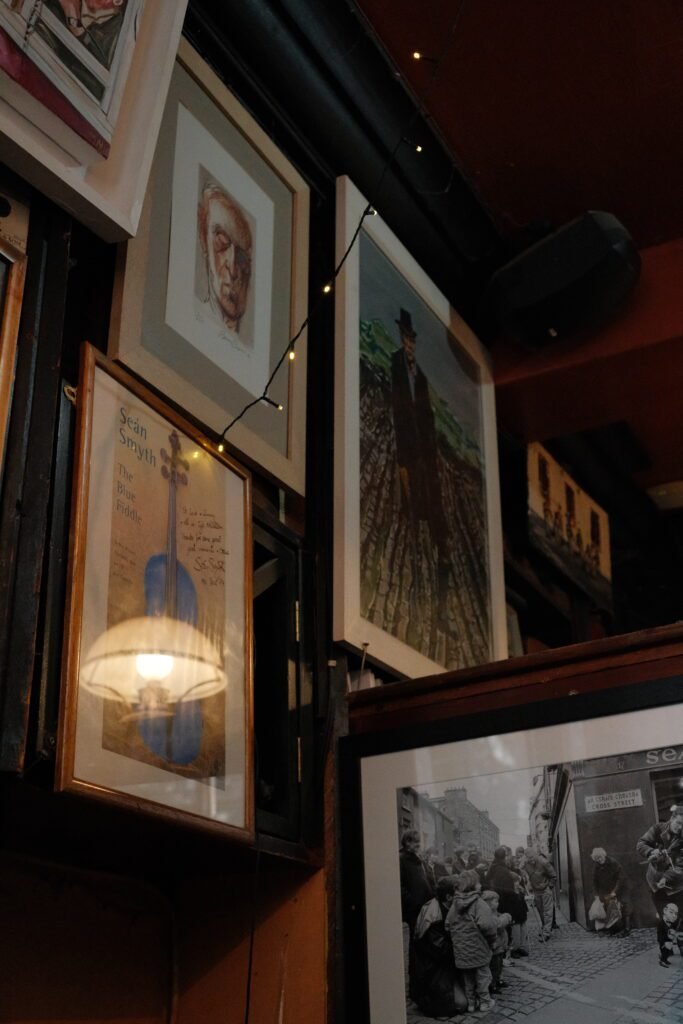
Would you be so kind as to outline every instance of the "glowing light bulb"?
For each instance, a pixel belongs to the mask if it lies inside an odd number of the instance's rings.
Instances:
[[[218,449],[217,450],[222,453],[224,450],[224,446],[222,443],[218,445]]]
[[[322,289],[324,294],[328,294],[331,292],[332,288],[331,284],[327,283]]]
[[[295,352],[292,348],[289,352],[289,357],[290,361],[294,361],[296,354]]]
[[[284,407],[283,404],[278,404],[277,408],[279,412],[280,411],[283,411]]]
[[[416,152],[418,153],[422,152],[423,147],[419,144],[415,147]]]
[[[412,55],[413,57],[416,61],[421,59],[423,54],[419,51],[414,51]]]
[[[172,672],[174,665],[174,658],[170,655],[155,653],[146,653],[136,655],[136,671],[144,680],[162,680],[167,678]]]

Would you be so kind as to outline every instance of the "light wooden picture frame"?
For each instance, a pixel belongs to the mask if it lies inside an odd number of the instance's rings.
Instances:
[[[3,464],[7,429],[11,406],[19,329],[26,273],[26,256],[29,221],[29,211],[28,198],[16,195],[14,190],[7,190],[0,181],[0,431],[0,477]]]
[[[334,575],[333,638],[366,653],[368,657],[402,675],[413,677],[507,657],[501,523],[493,384],[487,355],[476,337],[378,215],[368,215],[339,276],[336,297]],[[337,259],[345,252],[369,204],[347,178],[340,178],[337,191]],[[416,352],[409,380],[401,339]]]
[[[63,685],[61,694],[56,787],[176,819],[249,842],[254,836],[253,780],[251,475],[243,467],[220,453],[205,438],[91,346],[84,345],[77,411],[75,471]]]
[[[170,89],[150,185],[137,238],[120,249],[108,353],[148,380],[215,432],[221,433],[249,402],[255,401],[307,314],[309,189],[304,180],[192,48],[183,41]],[[291,491],[305,493],[306,337],[305,332],[296,342],[296,359],[283,361],[269,388],[270,403],[258,402],[230,431],[227,440],[254,466]],[[218,279],[218,263],[223,263],[223,283]]]

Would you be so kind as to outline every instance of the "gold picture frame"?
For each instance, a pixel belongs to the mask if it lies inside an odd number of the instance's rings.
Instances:
[[[219,452],[198,431],[89,345],[84,345],[77,407],[76,450],[63,689],[61,694],[56,787],[176,819],[251,842],[254,834],[253,782],[251,481],[249,471]]]
[[[29,219],[29,205],[0,183],[0,260],[2,264],[2,273],[0,283],[0,471],[3,465],[7,428],[11,404],[18,337],[26,273],[26,253]]]

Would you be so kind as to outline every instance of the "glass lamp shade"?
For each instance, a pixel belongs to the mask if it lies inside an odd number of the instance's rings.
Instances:
[[[209,639],[191,624],[165,616],[145,616],[126,620],[108,629],[92,644],[80,666],[80,684],[87,690],[102,697],[121,700],[134,705],[149,703],[151,694],[154,701],[169,704],[208,697],[223,690],[227,684],[221,655]]]

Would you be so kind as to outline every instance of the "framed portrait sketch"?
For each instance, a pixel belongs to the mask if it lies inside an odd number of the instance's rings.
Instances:
[[[339,277],[336,311],[334,592],[333,639],[366,649],[369,657],[408,677],[481,663],[506,656],[504,591],[493,383],[485,353],[480,343],[379,216],[368,216]],[[368,203],[347,178],[338,180],[337,240],[338,258],[344,253]]]
[[[485,713],[456,715],[426,724],[415,714],[409,727],[367,733],[342,740],[345,938],[349,1020],[372,1024],[429,1024],[433,1020],[472,1024],[479,1019],[540,1024],[598,1019],[617,1024],[652,1020],[675,1023],[682,966],[677,936],[683,908],[683,676],[655,667],[652,678],[628,685],[606,684],[624,662],[617,654],[603,673],[576,665],[574,679],[561,698],[520,705],[510,690]]]
[[[222,830],[245,840],[253,837],[251,647],[251,502],[249,473],[214,449],[204,438],[90,346],[85,346],[79,389],[69,597],[57,770],[57,786],[162,814],[181,815],[197,826]]]
[[[308,189],[302,178],[190,46],[183,42],[173,76],[139,234],[121,253],[110,336],[109,353],[149,380],[219,434],[247,404],[260,396],[277,362],[307,313]],[[285,487],[303,494],[305,481],[305,422],[306,338],[297,341],[295,361],[285,360],[268,391],[274,404],[258,403],[231,429],[228,440],[249,460]]]
[[[168,86],[188,0],[0,0],[0,149],[5,163],[107,241],[118,241],[136,233]]]

